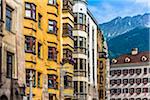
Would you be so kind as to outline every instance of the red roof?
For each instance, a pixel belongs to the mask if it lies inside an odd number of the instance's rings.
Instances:
[[[112,63],[111,61],[112,66],[114,64],[122,64],[133,63],[137,63],[150,62],[150,52],[148,51],[144,51],[146,52],[139,52],[138,54],[134,55],[128,54],[122,55],[115,59],[116,61],[116,63]],[[128,58],[131,60],[127,62],[126,63],[125,59]],[[146,58],[146,60],[142,60],[142,57]]]

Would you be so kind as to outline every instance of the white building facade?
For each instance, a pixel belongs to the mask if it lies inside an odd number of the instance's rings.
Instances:
[[[150,81],[150,59],[149,57],[150,53],[148,52],[144,52],[138,53],[136,50],[138,49],[135,49],[135,51],[132,51],[131,55],[123,55],[117,58],[118,59],[113,59],[112,62],[110,70],[110,100],[149,100],[150,98],[150,87],[149,89]]]
[[[74,29],[73,33],[74,39],[74,46],[75,52],[73,55],[75,61],[74,70],[74,79],[73,77],[74,85],[74,99],[77,100],[98,100],[97,85],[97,30],[98,26],[96,21],[90,12],[87,7],[87,1],[85,0],[74,0],[73,12],[74,14]]]

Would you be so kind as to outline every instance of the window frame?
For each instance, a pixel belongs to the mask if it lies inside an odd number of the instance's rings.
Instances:
[[[6,5],[6,25],[5,23],[6,29],[7,31],[11,32],[12,28],[12,23],[13,19],[12,15],[13,17],[13,10],[10,6]],[[9,17],[7,12],[9,11],[10,15]],[[8,23],[8,21],[9,21],[9,22]],[[9,24],[9,25],[8,26],[8,24]]]
[[[26,2],[25,3],[25,18],[30,18],[28,19],[36,20],[36,5],[34,3]],[[30,13],[30,16],[27,16],[27,11],[31,12]],[[27,5],[31,6],[29,7],[31,8],[27,8]]]

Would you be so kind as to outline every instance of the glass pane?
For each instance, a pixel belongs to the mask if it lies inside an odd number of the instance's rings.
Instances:
[[[49,32],[53,32],[54,28],[53,26],[49,26]]]
[[[53,4],[53,0],[49,0],[48,2],[49,4]]]
[[[25,14],[26,12],[26,17],[31,17],[31,11],[30,10],[26,10]]]
[[[25,7],[26,5],[26,9],[31,9],[31,8],[30,4],[26,3]]]

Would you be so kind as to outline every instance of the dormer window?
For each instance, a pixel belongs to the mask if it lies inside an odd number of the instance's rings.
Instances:
[[[112,63],[114,64],[118,62],[117,61],[116,59],[112,59]]]
[[[130,58],[126,57],[125,60],[126,64],[127,63],[131,61]]]
[[[147,61],[147,57],[146,56],[142,56],[141,60],[144,62]]]

